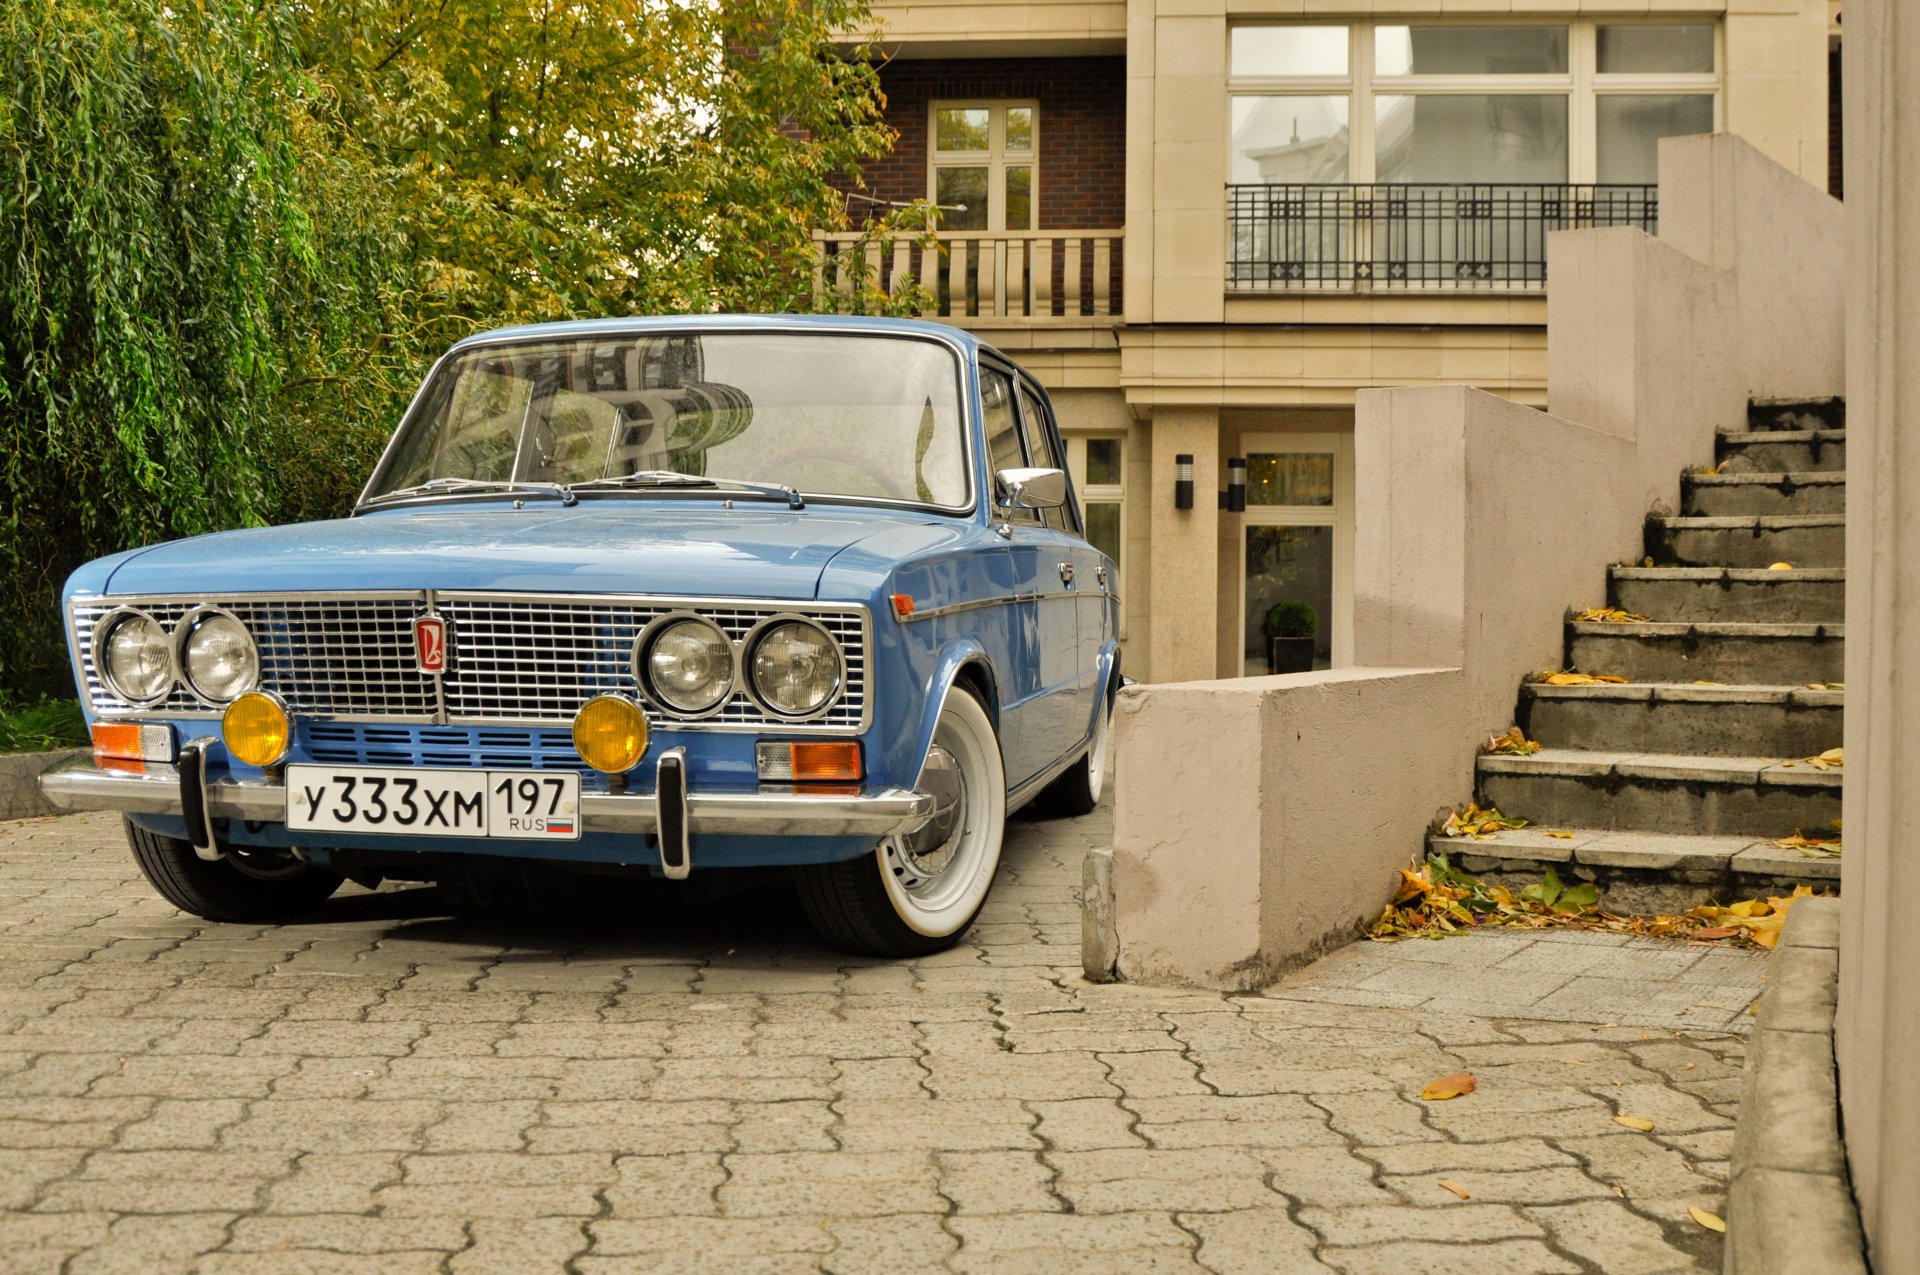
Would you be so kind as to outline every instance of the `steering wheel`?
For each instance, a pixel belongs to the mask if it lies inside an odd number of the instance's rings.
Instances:
[[[788,481],[782,471],[788,463],[802,461],[825,461],[846,466],[870,480],[887,498],[905,501],[918,501],[919,494],[903,492],[893,478],[876,467],[871,459],[857,453],[834,448],[812,446],[789,450],[768,458],[758,466],[750,477],[758,481]]]

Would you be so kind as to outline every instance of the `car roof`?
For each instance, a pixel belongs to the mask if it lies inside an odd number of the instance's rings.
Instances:
[[[692,314],[643,316],[549,322],[510,326],[476,333],[457,342],[452,349],[503,339],[584,336],[621,333],[684,330],[790,331],[799,328],[883,335],[887,334],[931,337],[969,352],[996,350],[970,333],[948,325],[914,319],[822,314]]]

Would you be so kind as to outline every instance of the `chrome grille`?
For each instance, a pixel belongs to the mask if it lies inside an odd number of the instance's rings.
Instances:
[[[73,609],[76,643],[92,706],[103,712],[133,711],[107,688],[94,663],[92,647],[94,624],[107,613],[125,604],[144,611],[169,630],[194,607],[209,601],[234,613],[254,637],[262,662],[262,685],[281,695],[295,713],[316,716],[369,716],[402,719],[432,719],[436,703],[434,683],[416,671],[411,620],[422,608],[419,594],[294,597],[267,597],[119,599],[77,604]],[[146,711],[176,716],[216,715],[183,685],[177,685],[164,702]]]
[[[282,695],[297,716],[433,724],[440,713],[434,678],[417,671],[412,621],[432,608],[449,620],[452,666],[443,680],[446,725],[569,723],[583,700],[602,692],[637,693],[630,662],[634,638],[650,620],[673,611],[691,611],[713,620],[736,644],[770,616],[798,613],[819,624],[839,641],[846,667],[843,695],[824,716],[802,724],[765,714],[742,689],[699,728],[849,731],[865,727],[869,693],[867,612],[857,607],[741,603],[733,600],[465,593],[412,594],[234,595],[219,597],[133,597],[83,601],[72,608],[73,632],[90,701],[97,712],[209,718],[219,714],[179,685],[162,704],[140,711],[113,695],[94,666],[93,626],[110,611],[126,605],[144,611],[170,629],[193,608],[208,603],[228,609],[246,624],[260,648],[263,687]],[[661,723],[677,722],[682,715],[650,702],[649,715]]]
[[[675,611],[692,611],[713,621],[738,645],[762,621],[779,614],[805,614],[837,638],[846,662],[845,691],[836,706],[809,726],[856,728],[864,722],[867,683],[864,611],[782,606],[726,604],[669,599],[628,600],[552,599],[441,593],[437,603],[453,627],[454,667],[446,679],[448,720],[569,721],[583,699],[600,692],[634,693],[636,686],[630,669],[633,644],[640,631],[656,617]],[[779,722],[759,708],[743,689],[705,724],[756,726]],[[664,705],[650,704],[650,715],[670,721],[680,716]]]

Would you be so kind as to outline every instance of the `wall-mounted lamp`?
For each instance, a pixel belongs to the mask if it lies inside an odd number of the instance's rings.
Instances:
[[[1228,485],[1226,491],[1222,494],[1221,507],[1230,512],[1244,512],[1246,508],[1247,476],[1247,462],[1245,458],[1236,457],[1228,459]]]
[[[1194,455],[1186,453],[1180,453],[1175,455],[1175,508],[1181,510],[1189,510],[1193,508],[1194,483]]]

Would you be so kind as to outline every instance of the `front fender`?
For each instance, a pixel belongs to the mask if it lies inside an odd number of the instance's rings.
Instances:
[[[909,754],[915,761],[912,783],[916,783],[932,743],[939,717],[948,696],[966,668],[973,664],[980,667],[987,682],[986,709],[998,733],[1000,721],[997,681],[993,668],[982,645],[972,636],[953,639],[943,647],[927,682],[921,718],[914,739],[913,751]]]

